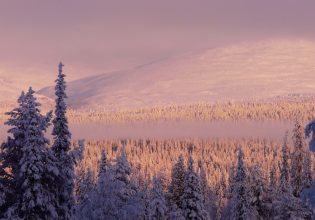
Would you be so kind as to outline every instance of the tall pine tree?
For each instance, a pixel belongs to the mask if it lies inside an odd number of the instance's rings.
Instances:
[[[182,203],[181,202],[181,197],[184,191],[184,181],[186,173],[184,164],[184,160],[182,155],[180,155],[177,162],[174,165],[172,169],[171,180],[171,182],[169,188],[169,197],[170,203],[176,204],[175,205],[179,208],[180,208]]]
[[[166,205],[165,198],[160,178],[156,177],[154,177],[153,182],[153,187],[152,189],[150,202],[149,209],[149,219],[152,220],[165,220],[166,218],[167,209]]]
[[[231,216],[233,220],[246,220],[253,219],[252,216],[253,214],[250,208],[250,203],[248,194],[247,177],[245,169],[243,152],[240,148],[239,150],[238,155],[238,160],[234,186],[235,187],[232,194],[232,211]]]
[[[55,102],[55,116],[53,120],[53,130],[52,134],[54,137],[54,142],[52,148],[57,156],[60,157],[64,154],[69,152],[70,151],[71,139],[71,134],[68,127],[68,121],[66,116],[67,108],[65,100],[67,97],[65,90],[66,90],[65,74],[63,72],[63,66],[64,66],[61,62],[59,65],[59,69],[58,78],[56,79],[55,92],[56,97]]]
[[[70,151],[71,145],[71,134],[68,127],[68,121],[66,115],[67,108],[65,100],[67,97],[65,90],[66,88],[65,75],[63,72],[63,68],[64,64],[60,63],[58,77],[56,81],[55,92],[56,97],[55,102],[55,116],[53,120],[53,129],[52,133],[54,141],[52,148],[59,162],[59,168],[61,175],[61,180],[57,183],[59,187],[60,194],[59,199],[60,204],[62,205],[62,209],[58,210],[59,214],[62,219],[70,219],[73,214],[74,198],[73,194],[74,188],[74,166],[76,162],[73,156]]]
[[[7,133],[11,134],[4,143],[1,144],[0,157],[0,171],[1,169],[0,178],[0,183],[3,189],[2,193],[6,200],[2,202],[2,205],[0,205],[1,212],[0,213],[0,217],[3,217],[2,214],[5,213],[8,208],[13,206],[17,199],[19,187],[16,181],[18,178],[20,168],[19,163],[23,154],[22,149],[25,143],[26,139],[25,140],[26,126],[25,121],[27,117],[27,106],[24,92],[23,91],[18,99],[18,106],[11,111],[5,114],[10,117],[4,124],[10,127]],[[10,170],[10,172],[7,171]]]

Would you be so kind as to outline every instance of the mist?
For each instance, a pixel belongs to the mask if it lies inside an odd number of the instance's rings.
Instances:
[[[117,124],[99,124],[95,123],[87,124],[70,124],[73,139],[99,140],[106,139],[115,139],[134,138],[144,139],[148,138],[159,139],[166,139],[181,138],[185,139],[190,138],[199,138],[203,139],[214,138],[236,139],[249,138],[264,138],[270,140],[282,140],[286,131],[291,131],[293,127],[293,124],[289,122],[271,121],[262,122],[256,121],[240,121],[236,122],[228,121],[204,122],[199,121],[187,122],[181,121],[183,122],[156,122],[146,123],[140,122]],[[0,128],[1,139],[5,138],[8,127],[1,125]],[[46,133],[50,136],[50,130]]]

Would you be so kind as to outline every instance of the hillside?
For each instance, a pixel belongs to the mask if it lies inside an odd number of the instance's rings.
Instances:
[[[39,90],[37,89],[42,88],[45,86],[51,85],[54,80],[55,74],[51,74],[47,72],[41,72],[35,68],[26,69],[22,71],[13,70],[6,67],[2,67],[0,62],[0,104],[11,102],[9,103],[16,103],[16,99],[20,96],[22,90],[26,91],[30,87],[28,86],[32,86],[34,90]]]
[[[0,77],[0,100],[2,101],[6,100],[5,101],[11,100],[17,97],[17,93],[19,89],[12,81]]]
[[[315,92],[315,43],[301,40],[267,40],[258,42],[245,43],[219,48],[189,53],[139,66],[130,70],[108,73],[76,80],[68,84],[69,105],[73,107],[105,107],[109,109],[124,108],[137,108],[147,106],[182,104],[201,102],[213,103],[219,101],[259,98],[266,98],[291,94],[307,94]],[[49,97],[53,97],[53,87],[40,89],[39,94],[45,95]]]

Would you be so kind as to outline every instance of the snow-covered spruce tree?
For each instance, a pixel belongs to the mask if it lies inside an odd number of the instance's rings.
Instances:
[[[255,209],[259,216],[265,219],[266,219],[270,218],[269,214],[270,212],[270,208],[267,194],[267,189],[266,185],[267,181],[265,180],[262,172],[259,165],[257,163],[252,170],[249,180],[250,180],[250,196],[251,200],[250,202],[253,209]]]
[[[99,167],[98,180],[95,188],[92,180],[91,182],[93,175],[86,175],[84,167],[81,160],[77,174],[78,181],[77,179],[76,184],[76,194],[77,198],[80,197],[81,191],[81,185],[87,185],[82,182],[88,182],[91,187],[82,187],[87,189],[82,203],[78,198],[78,202],[76,206],[76,215],[77,219],[91,220],[98,219],[107,219],[106,213],[106,209],[108,209],[110,201],[112,196],[110,187],[114,187],[113,186],[110,181],[112,180],[112,170],[110,170],[110,166],[107,162],[106,155],[105,151],[102,151],[102,157],[99,163]],[[84,176],[92,176],[87,179],[91,179],[88,181],[84,181]]]
[[[293,194],[297,197],[299,197],[301,192],[302,191],[304,187],[303,177],[303,173],[304,153],[305,155],[304,148],[304,143],[303,132],[301,124],[296,120],[295,125],[293,132],[293,147],[294,147],[291,158],[291,183],[293,190]]]
[[[139,201],[135,197],[136,193],[136,189],[130,181],[131,170],[125,151],[124,146],[120,154],[117,158],[116,164],[113,168],[106,171],[105,180],[105,184],[102,194],[103,194],[102,199],[103,209],[102,207],[101,213],[104,218],[102,219],[133,219],[139,213],[136,213],[139,208]]]
[[[76,183],[76,196],[77,200],[75,213],[78,220],[79,219],[85,220],[90,220],[95,219],[92,215],[95,209],[94,206],[96,206],[95,201],[95,196],[99,196],[95,191],[95,186],[93,178],[93,173],[91,169],[86,170],[84,173],[83,179],[80,182]]]
[[[181,203],[182,205],[181,198],[181,197],[184,191],[184,181],[186,173],[185,167],[184,164],[184,159],[182,155],[180,155],[177,162],[174,165],[172,169],[171,178],[171,182],[169,186],[169,196],[168,194],[169,202],[170,204],[174,204],[179,208],[181,208]]]
[[[90,199],[89,196],[90,192],[94,189],[94,186],[93,173],[91,169],[88,169],[84,174],[82,181],[79,182],[77,188],[77,202],[80,204],[85,203],[85,201]]]
[[[164,192],[163,191],[161,181],[158,177],[154,177],[153,180],[153,186],[150,198],[149,211],[149,219],[152,220],[165,220],[166,218],[167,210]]]
[[[59,168],[61,175],[61,180],[57,183],[60,192],[59,201],[62,206],[61,210],[58,210],[59,217],[66,220],[70,219],[73,214],[74,198],[73,194],[74,188],[74,168],[76,161],[72,154],[70,153],[71,143],[71,134],[68,127],[68,121],[66,115],[67,107],[65,101],[66,97],[67,98],[65,90],[66,89],[65,74],[63,74],[63,68],[64,64],[60,63],[58,77],[56,81],[55,90],[56,99],[55,100],[55,116],[53,120],[53,129],[52,133],[54,141],[52,147],[53,151],[59,162]]]
[[[250,204],[248,192],[247,177],[244,164],[243,157],[244,159],[243,152],[240,148],[239,150],[238,155],[238,161],[236,171],[235,181],[234,185],[235,184],[232,197],[232,202],[231,219],[236,220],[246,220],[255,219],[254,216],[257,216],[250,207]]]
[[[112,170],[109,170],[110,168],[109,164],[108,164],[106,152],[103,149],[101,159],[99,162],[98,175],[96,187],[92,190],[88,190],[87,196],[88,198],[84,203],[78,204],[76,210],[76,214],[77,218],[90,219],[106,219],[106,213],[104,204],[108,204],[110,200],[109,197],[111,197],[111,192],[107,190],[112,186],[111,182],[112,180]],[[80,185],[81,180],[75,185]],[[80,165],[79,173],[82,173]]]
[[[4,143],[1,144],[0,157],[0,167],[1,171],[0,176],[0,183],[5,190],[6,188],[6,200],[1,206],[0,219],[7,208],[11,207],[16,202],[19,188],[16,181],[15,181],[18,177],[20,167],[19,162],[22,156],[22,148],[25,142],[25,134],[26,130],[25,121],[27,117],[26,112],[27,107],[25,99],[25,94],[23,91],[18,99],[18,107],[9,112],[4,113],[10,117],[4,124],[10,127],[7,133],[11,134]],[[7,172],[8,169],[11,172]]]
[[[201,181],[199,176],[195,171],[193,165],[193,160],[191,155],[190,153],[188,164],[188,169],[185,176],[184,185],[184,191],[182,196],[181,197],[182,205],[181,205],[185,219],[190,220],[206,220],[210,219],[209,215],[207,212],[205,208],[204,200],[201,187]]]
[[[311,155],[309,151],[307,151],[304,162],[303,173],[303,178],[304,188],[309,188],[311,186],[312,182],[312,168]]]
[[[56,155],[60,157],[61,155],[70,151],[71,139],[71,134],[68,127],[68,121],[66,115],[67,107],[65,101],[67,97],[65,90],[66,89],[65,74],[63,73],[63,69],[62,69],[64,65],[61,62],[59,65],[59,70],[58,77],[55,82],[56,82],[55,89],[56,100],[55,101],[55,117],[53,120],[53,125],[54,125],[52,134],[54,137],[54,143],[52,147]]]
[[[121,185],[121,189],[118,193],[118,197],[123,201],[126,202],[134,192],[134,190],[130,181],[131,169],[131,168],[127,159],[126,153],[124,148],[123,147],[121,154],[118,156],[116,165],[115,170],[115,180],[118,185]]]
[[[22,153],[19,163],[17,179],[15,180],[19,188],[17,198],[14,205],[15,211],[10,213],[10,214],[23,219],[58,219],[57,209],[58,211],[59,205],[57,196],[58,194],[58,190],[54,182],[58,180],[59,172],[56,163],[56,159],[48,147],[48,140],[44,135],[51,119],[51,112],[46,115],[48,116],[41,116],[39,108],[40,104],[36,100],[34,96],[34,92],[31,87],[25,96],[26,109],[24,109],[26,117],[21,123],[24,124],[25,132],[25,141],[23,142]]]
[[[137,192],[130,180],[131,168],[128,161],[124,148],[123,148],[120,155],[117,156],[115,165],[105,163],[105,153],[104,153],[100,163],[100,172],[98,182],[98,186],[88,195],[91,202],[78,208],[76,215],[79,219],[95,219],[99,220],[108,219],[140,219],[140,216],[143,216],[143,211],[141,193]],[[105,168],[101,166],[106,166]]]

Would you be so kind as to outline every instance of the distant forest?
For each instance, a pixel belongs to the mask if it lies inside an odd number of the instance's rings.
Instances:
[[[255,120],[264,121],[269,120],[292,121],[297,118],[303,122],[307,122],[315,118],[315,96],[290,96],[292,97],[278,98],[270,100],[265,100],[234,102],[211,104],[206,104],[178,105],[162,107],[149,107],[141,109],[123,109],[115,111],[107,111],[106,109],[100,108],[87,110],[73,109],[70,108],[67,113],[68,118],[70,123],[89,123],[93,122],[104,123],[119,123],[141,121],[180,121],[184,120],[193,121],[197,120],[202,121],[229,120],[237,121],[240,120]],[[8,118],[4,113],[8,111],[14,107],[13,103],[3,102],[0,105],[0,121],[4,122]],[[43,108],[43,112],[49,111],[54,106],[46,100]]]

